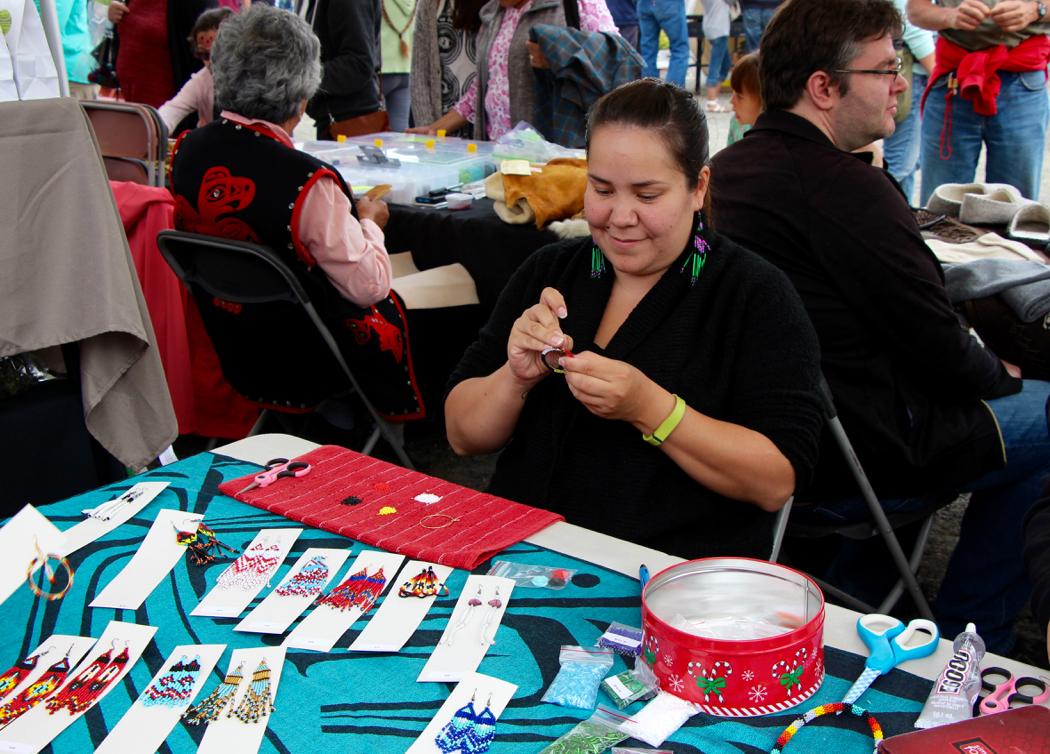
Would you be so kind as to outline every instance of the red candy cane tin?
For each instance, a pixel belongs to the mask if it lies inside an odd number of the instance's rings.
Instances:
[[[647,583],[642,595],[643,647],[641,659],[652,668],[664,690],[697,704],[705,713],[719,716],[746,717],[782,712],[803,702],[818,690],[824,678],[823,637],[825,610],[823,594],[813,581],[798,571],[764,561],[740,558],[709,558],[682,563],[660,572]],[[714,635],[753,636],[757,634],[767,638],[710,638]]]

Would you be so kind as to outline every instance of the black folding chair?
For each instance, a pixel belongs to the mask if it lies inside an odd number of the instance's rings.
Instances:
[[[943,495],[934,502],[922,508],[905,513],[887,514],[883,509],[841,424],[828,384],[822,375],[820,389],[826,422],[858,485],[871,514],[870,518],[854,522],[818,524],[791,522],[788,513],[778,517],[774,560],[779,553],[779,545],[784,536],[803,538],[819,538],[837,534],[859,541],[881,535],[887,546],[900,575],[897,583],[879,606],[873,606],[819,579],[815,579],[822,589],[858,611],[869,613],[888,613],[907,590],[923,618],[933,620],[932,612],[918,583],[917,575],[937,511],[954,501],[958,496],[953,493]],[[919,532],[911,553],[906,555],[895,533],[899,528],[921,521]]]
[[[403,465],[414,470],[401,437],[387,420],[378,414],[348,364],[354,355],[344,354],[293,271],[267,246],[166,229],[157,235],[160,252],[194,298],[221,364],[224,377],[239,394],[267,409],[290,413],[302,413],[312,410],[325,399],[356,391],[376,425],[361,452],[370,454],[380,436],[387,440]],[[251,320],[225,315],[215,305],[215,298],[232,307],[253,304]],[[265,418],[265,410],[249,435],[257,433]]]

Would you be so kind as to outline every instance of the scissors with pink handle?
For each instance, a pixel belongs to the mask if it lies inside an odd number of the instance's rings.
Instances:
[[[310,464],[303,462],[291,462],[283,458],[271,459],[265,466],[263,473],[256,475],[253,482],[237,494],[242,494],[258,487],[265,487],[282,478],[292,478],[301,477],[309,473],[311,468]]]
[[[979,706],[981,715],[989,715],[1008,710],[1015,706],[1024,705],[1040,704],[1050,698],[1050,687],[1042,680],[1030,677],[1015,678],[1009,671],[998,667],[988,667],[981,672],[982,688],[990,693],[982,699]],[[1005,679],[996,683],[996,678]]]

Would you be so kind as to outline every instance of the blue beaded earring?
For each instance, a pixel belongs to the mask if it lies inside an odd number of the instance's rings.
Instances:
[[[490,709],[491,694],[485,708],[479,715],[475,710],[473,705],[476,697],[476,689],[469,703],[455,712],[451,720],[444,726],[435,739],[437,746],[446,754],[457,750],[465,754],[483,754],[488,751],[494,736],[496,720]]]

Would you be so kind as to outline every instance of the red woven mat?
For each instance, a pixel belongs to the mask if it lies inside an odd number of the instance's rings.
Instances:
[[[378,548],[431,562],[471,570],[493,555],[563,518],[562,516],[450,483],[336,446],[322,446],[295,459],[311,463],[311,471],[301,478],[283,479],[268,486],[237,494],[252,482],[254,474],[222,483],[220,492],[253,506]],[[427,505],[412,498],[425,493],[440,497],[439,501]],[[394,508],[397,512],[379,515],[382,508]],[[360,504],[343,503],[350,498],[360,498]],[[426,516],[425,525],[444,528],[427,529],[419,524]]]

